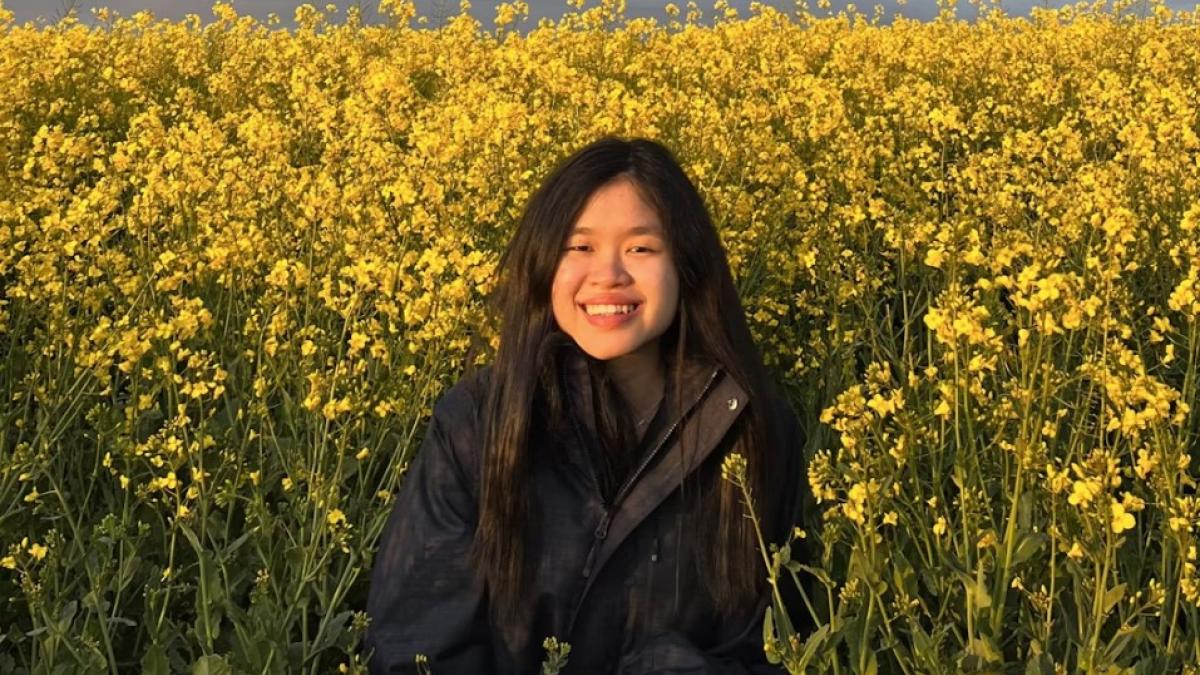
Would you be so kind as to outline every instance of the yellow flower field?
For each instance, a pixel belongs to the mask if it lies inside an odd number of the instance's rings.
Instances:
[[[660,138],[677,152],[718,222],[758,342],[808,428],[809,478],[818,509],[772,557],[771,578],[801,585],[817,631],[794,636],[773,619],[767,649],[793,672],[1197,673],[1200,638],[1197,358],[1200,281],[1200,20],[1157,4],[1141,19],[1127,5],[1035,10],[1029,20],[989,11],[983,20],[879,23],[877,17],[677,6],[669,25],[623,18],[613,0],[517,34],[524,3],[502,5],[493,29],[462,14],[437,30],[425,29],[408,1],[384,0],[390,25],[363,26],[353,8],[337,23],[328,8],[301,7],[295,33],[272,30],[218,1],[209,24],[101,14],[103,27],[18,25],[0,5],[0,598],[0,672],[361,672],[366,584],[378,535],[435,400],[469,362],[487,363],[497,339],[484,305],[499,255],[529,194],[559,158],[603,133]]]

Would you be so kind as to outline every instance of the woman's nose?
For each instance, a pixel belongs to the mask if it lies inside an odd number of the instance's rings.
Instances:
[[[590,275],[594,283],[605,285],[610,285],[628,282],[631,278],[625,265],[619,253],[598,255],[594,257],[593,267]]]

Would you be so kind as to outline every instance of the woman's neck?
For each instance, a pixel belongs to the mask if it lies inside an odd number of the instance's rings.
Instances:
[[[607,372],[636,418],[648,414],[663,395],[665,383],[665,373],[660,358],[658,340],[652,340],[634,352],[605,361]]]

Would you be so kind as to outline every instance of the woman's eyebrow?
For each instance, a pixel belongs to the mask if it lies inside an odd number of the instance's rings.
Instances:
[[[658,235],[662,235],[662,230],[660,226],[656,225],[638,225],[627,230],[625,234],[632,236],[645,234]],[[572,230],[572,234],[590,234],[594,231],[588,227],[577,227]]]

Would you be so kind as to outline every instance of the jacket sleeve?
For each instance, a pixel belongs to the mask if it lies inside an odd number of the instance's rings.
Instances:
[[[426,655],[430,671],[439,675],[490,673],[494,668],[485,594],[475,581],[467,558],[477,519],[477,507],[464,457],[471,448],[460,447],[465,443],[473,443],[469,426],[461,419],[466,409],[462,388],[452,388],[435,407],[424,440],[401,487],[383,533],[372,571],[366,609],[370,620],[364,639],[370,674],[417,673],[415,655]]]
[[[767,597],[758,604],[757,619],[750,620],[740,634],[723,644],[706,651],[695,646],[686,636],[674,631],[660,633],[650,638],[622,660],[619,672],[623,675],[648,675],[652,673],[668,673],[680,675],[785,675],[786,671],[779,665],[773,665],[768,662],[763,649],[762,634],[762,618],[767,605]]]

